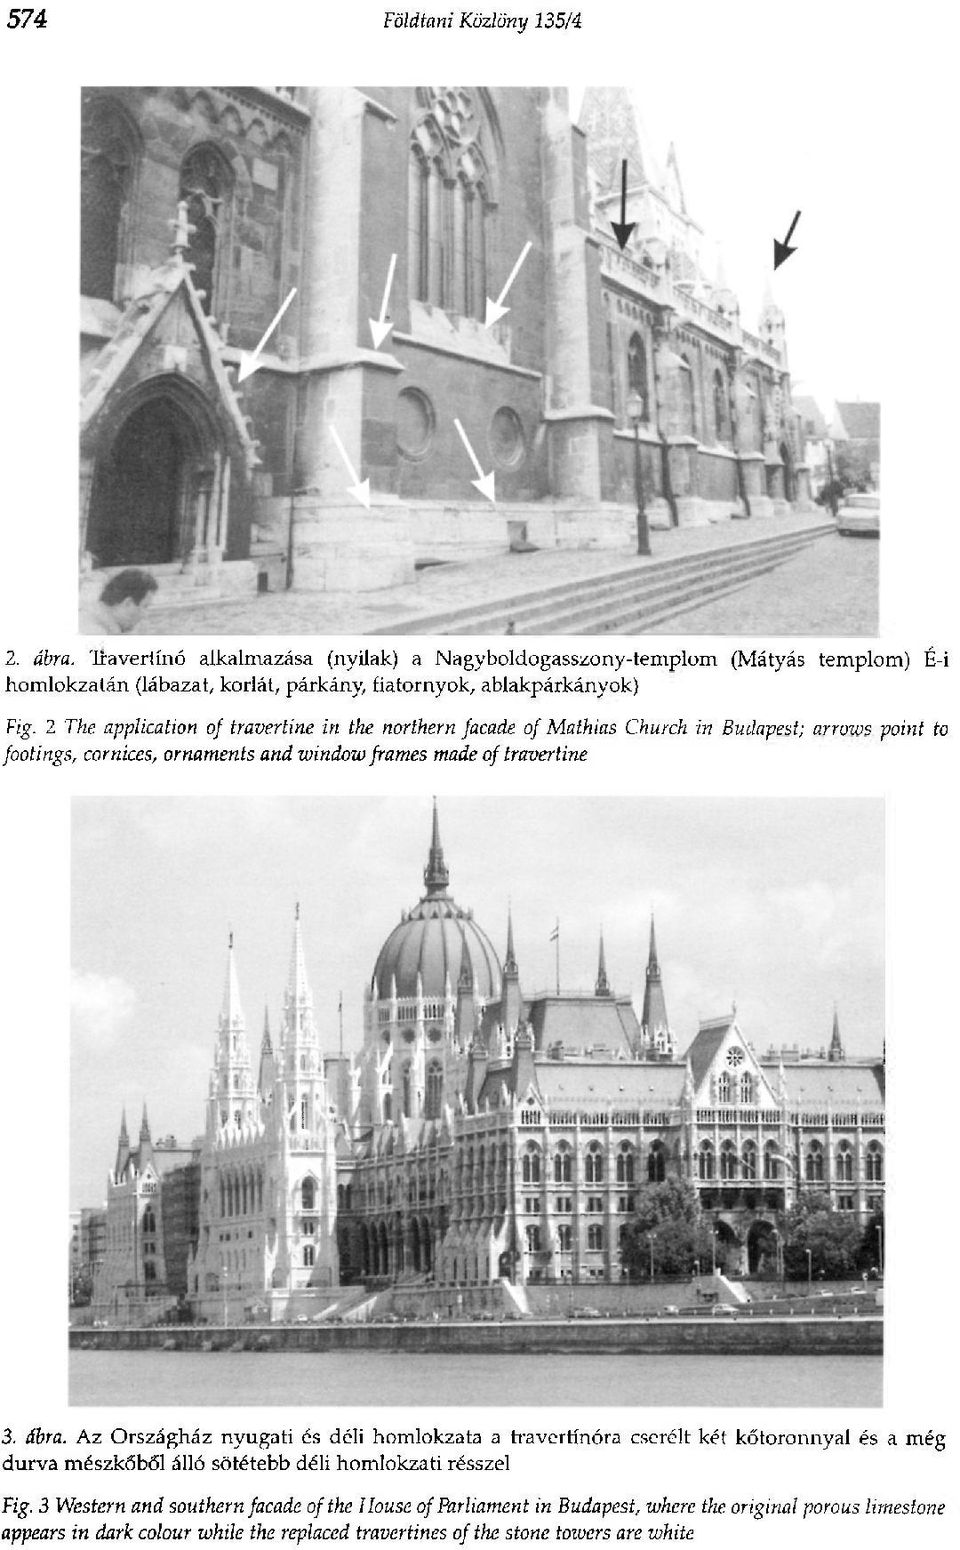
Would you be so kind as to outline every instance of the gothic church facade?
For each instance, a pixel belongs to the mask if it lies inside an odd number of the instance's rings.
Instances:
[[[137,564],[161,576],[167,600],[254,588],[357,589],[411,580],[417,561],[499,552],[518,534],[541,546],[628,546],[632,528],[634,433],[639,432],[651,521],[665,525],[779,515],[808,499],[800,422],[792,409],[782,314],[769,300],[755,334],[742,325],[736,297],[705,261],[703,234],[687,212],[675,153],[660,167],[640,140],[624,90],[589,90],[579,127],[570,122],[565,90],[457,88],[212,88],[99,88],[82,94],[80,557],[83,588],[93,591],[106,571]],[[612,234],[624,158],[629,170],[627,215],[635,227],[623,252]],[[495,475],[495,504],[479,493],[458,420],[482,469]],[[513,275],[503,318],[486,327],[487,298],[496,301]],[[354,500],[348,468],[370,484],[369,508]],[[239,369],[270,329],[252,376]]]

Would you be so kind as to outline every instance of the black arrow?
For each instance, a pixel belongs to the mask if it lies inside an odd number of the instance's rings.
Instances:
[[[796,248],[789,245],[791,237],[800,218],[801,211],[797,211],[783,242],[774,239],[774,271],[795,252]]]
[[[617,239],[620,250],[623,251],[636,223],[626,221],[627,173],[627,160],[623,158],[622,165],[621,211],[621,219],[620,223],[611,222],[612,228]]]

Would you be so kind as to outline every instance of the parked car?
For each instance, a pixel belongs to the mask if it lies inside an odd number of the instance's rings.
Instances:
[[[838,511],[837,520],[838,534],[845,536],[860,534],[879,536],[880,528],[880,498],[878,493],[848,493]]]
[[[738,1310],[736,1306],[718,1302],[713,1307],[711,1311],[713,1317],[722,1316],[737,1316]]]

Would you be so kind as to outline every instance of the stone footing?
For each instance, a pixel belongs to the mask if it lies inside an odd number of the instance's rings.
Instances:
[[[414,577],[414,548],[408,507],[398,502],[381,503],[376,500],[368,511],[355,502],[340,506],[321,504],[318,496],[297,495],[294,505],[292,562],[292,584],[295,591],[362,592],[409,583]]]

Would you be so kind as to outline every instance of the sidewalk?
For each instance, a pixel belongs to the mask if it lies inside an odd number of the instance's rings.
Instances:
[[[738,520],[702,527],[651,531],[652,559],[639,559],[631,550],[556,550],[514,554],[508,552],[428,567],[418,572],[412,584],[357,594],[289,592],[261,594],[240,600],[164,609],[159,602],[148,613],[141,634],[212,635],[278,635],[363,634],[380,631],[446,610],[509,597],[553,584],[611,574],[683,555],[731,547],[765,537],[803,531],[822,524],[826,515],[819,507],[813,512],[781,518]]]

